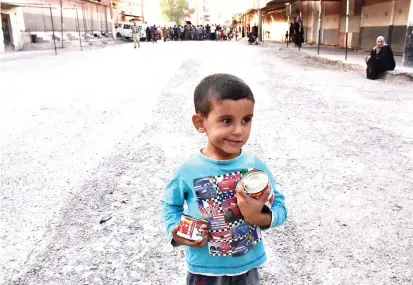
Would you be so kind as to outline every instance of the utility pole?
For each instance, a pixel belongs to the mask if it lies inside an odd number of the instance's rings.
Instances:
[[[52,27],[52,33],[54,45],[55,53],[56,56],[57,54],[56,43],[55,39],[56,37],[55,38],[54,28],[53,17],[52,8],[50,4],[49,3],[50,15]]]
[[[61,46],[63,49],[63,40],[64,36],[63,33],[64,29],[63,24],[63,0],[60,0],[60,8],[61,24]]]
[[[263,0],[258,0],[258,23],[259,21],[258,28],[258,40],[259,42],[263,42],[262,29],[262,14],[261,1]]]
[[[113,40],[117,39],[116,38],[114,23],[113,10],[113,5],[112,0],[109,0],[110,10],[111,25],[112,35]]]
[[[199,25],[199,0],[196,0],[196,15],[197,19],[196,24]]]
[[[345,44],[345,60],[347,60],[348,46],[348,37],[349,21],[349,0],[347,0],[346,7],[346,27]]]
[[[320,51],[321,35],[321,25],[322,9],[322,1],[320,0],[319,3],[319,13],[318,28],[319,28],[318,31],[318,42],[317,53],[319,56]]]
[[[258,30],[258,41],[261,42],[263,41],[262,32],[262,10],[260,9],[258,9],[258,23],[259,21]]]
[[[406,33],[405,43],[405,47],[403,55],[403,61],[402,65],[405,66],[412,67],[413,65],[413,3],[411,3],[409,13],[407,26]]]
[[[141,8],[142,20],[143,24],[145,24],[144,13],[144,0],[141,0]]]

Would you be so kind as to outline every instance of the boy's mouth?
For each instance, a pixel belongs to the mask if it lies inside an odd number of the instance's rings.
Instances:
[[[237,146],[243,143],[243,141],[237,140],[233,140],[225,139],[225,141],[232,145]]]

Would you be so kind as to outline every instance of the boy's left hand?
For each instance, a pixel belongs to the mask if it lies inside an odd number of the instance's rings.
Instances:
[[[237,198],[237,203],[240,210],[246,221],[250,224],[259,226],[266,227],[270,226],[271,222],[271,214],[265,214],[261,212],[264,206],[264,205],[270,194],[269,190],[265,191],[263,195],[259,199],[255,199],[251,197],[245,192],[244,188],[244,184],[242,182],[238,183],[236,188]]]

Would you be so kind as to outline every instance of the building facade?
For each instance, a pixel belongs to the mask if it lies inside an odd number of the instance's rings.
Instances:
[[[283,41],[289,25],[300,14],[304,25],[304,39],[306,43],[315,44],[319,42],[323,45],[342,47],[346,47],[346,16],[347,0],[311,1],[275,0],[265,1],[265,6],[261,9],[263,0],[252,0],[249,11],[245,11],[241,16],[244,29],[258,21],[262,27],[263,39]],[[412,0],[349,0],[348,35],[348,47],[357,50],[369,50],[374,47],[378,36],[384,36],[396,55],[402,55],[406,58],[405,65],[409,66],[413,65],[413,58],[409,60],[413,55],[413,38],[412,29],[413,15]],[[262,21],[258,20],[262,15]]]
[[[207,8],[204,2],[204,0],[189,0],[188,3],[188,8],[190,9],[194,9],[194,13],[191,15],[186,19],[184,20],[190,21],[195,25],[205,25],[205,21],[206,22],[210,16],[205,13]]]
[[[116,16],[114,16],[115,23],[120,22],[127,22],[131,21],[142,22],[144,21],[144,1],[142,0],[112,0],[112,3],[114,11],[116,11]]]
[[[82,39],[87,40],[93,38],[112,37],[112,24],[122,21],[143,21],[143,0],[40,0],[6,0],[1,2],[1,21],[0,52],[39,49],[48,49],[54,47],[53,40],[53,32],[57,47],[62,47],[64,42],[74,41],[79,39],[79,34]]]

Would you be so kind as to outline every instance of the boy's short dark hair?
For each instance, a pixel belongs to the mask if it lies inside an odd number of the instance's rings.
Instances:
[[[198,84],[194,92],[194,98],[195,112],[205,117],[207,117],[211,110],[212,106],[212,102],[214,99],[218,101],[227,100],[233,100],[248,99],[255,103],[253,94],[249,86],[241,79],[233,75],[220,73],[213,74],[206,77]]]

